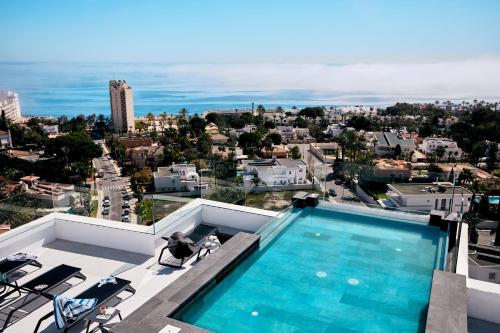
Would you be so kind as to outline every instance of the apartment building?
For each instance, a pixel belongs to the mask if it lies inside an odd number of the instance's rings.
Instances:
[[[113,131],[116,134],[122,134],[130,131],[134,131],[135,122],[134,121],[134,111],[132,87],[124,80],[110,80],[109,85],[110,102]]]
[[[17,120],[21,117],[20,105],[19,101],[18,94],[12,91],[4,91],[0,90],[0,112],[4,112],[6,118],[13,122]]]

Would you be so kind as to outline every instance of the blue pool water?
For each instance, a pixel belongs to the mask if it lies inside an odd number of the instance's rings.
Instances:
[[[297,215],[273,240],[246,259],[231,273],[211,290],[178,315],[180,320],[217,332],[421,332],[425,329],[426,311],[430,293],[433,269],[443,265],[446,234],[437,228],[316,208],[291,213]]]

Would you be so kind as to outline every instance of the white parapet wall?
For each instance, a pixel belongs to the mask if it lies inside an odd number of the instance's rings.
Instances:
[[[457,263],[456,273],[467,277],[467,310],[468,316],[490,322],[500,324],[500,317],[499,313],[500,305],[500,284],[493,283],[479,280],[469,277],[468,258],[468,225],[463,222]]]

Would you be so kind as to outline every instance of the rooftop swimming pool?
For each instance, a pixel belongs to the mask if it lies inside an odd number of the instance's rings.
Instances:
[[[433,272],[434,268],[442,268],[445,260],[446,234],[438,228],[411,222],[335,211],[322,208],[306,208],[302,210],[291,210],[280,219],[274,221],[262,231],[261,248],[242,262],[225,278],[178,313],[177,318],[194,325],[217,332],[424,332]]]

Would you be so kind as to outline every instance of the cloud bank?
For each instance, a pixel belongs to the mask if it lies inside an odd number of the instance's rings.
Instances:
[[[196,64],[174,65],[163,67],[162,71],[169,79],[183,86],[211,87],[217,90],[236,91],[281,91],[294,90],[307,91],[313,96],[320,98],[357,97],[391,97],[404,99],[435,98],[458,99],[500,99],[500,57],[484,57],[476,59],[428,63],[366,63],[339,65],[317,64]]]

